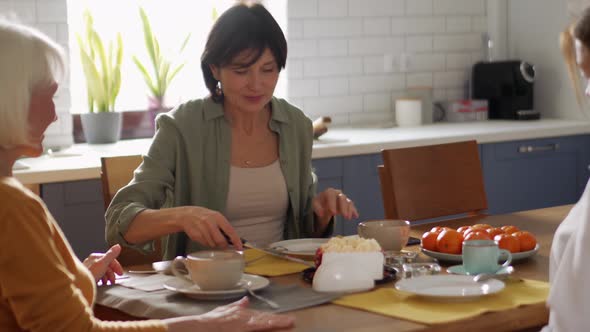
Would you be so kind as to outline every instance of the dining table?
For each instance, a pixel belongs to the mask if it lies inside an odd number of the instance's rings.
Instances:
[[[437,324],[425,324],[329,303],[292,311],[286,313],[295,317],[295,326],[292,331],[370,331],[374,332],[385,331],[440,331],[537,331],[548,322],[549,311],[544,302],[527,305],[523,305],[507,310],[486,312],[470,318]],[[411,236],[419,237],[434,226],[445,226],[456,228],[461,226],[485,223],[495,227],[506,225],[513,225],[534,234],[540,247],[537,253],[531,257],[514,264],[515,268],[514,277],[549,282],[549,259],[552,240],[557,228],[571,209],[572,204],[498,215],[485,215],[467,216],[429,223],[411,224]],[[112,308],[95,304],[95,315],[101,319],[130,320],[145,319],[145,317],[134,317]],[[303,280],[301,273],[270,278],[272,283],[287,285],[295,284],[308,288],[312,286]],[[404,250],[420,251],[420,245],[407,246]],[[440,261],[443,272],[448,266],[453,264]],[[431,259],[420,252],[419,257],[425,261]],[[393,282],[378,286],[379,287],[393,287]],[[440,306],[444,306],[445,302],[440,302]]]

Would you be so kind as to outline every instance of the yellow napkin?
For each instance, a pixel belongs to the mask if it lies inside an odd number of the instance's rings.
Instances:
[[[247,264],[245,268],[245,273],[272,277],[298,273],[309,267],[305,265],[276,257],[254,249],[248,249],[244,251],[244,256]],[[248,263],[251,259],[253,263]],[[257,259],[256,262],[252,260]],[[259,257],[263,258],[258,259]]]
[[[445,302],[438,300],[433,300],[400,292],[393,288],[381,288],[374,291],[346,296],[332,302],[339,305],[368,311],[425,324],[437,324],[460,320],[476,316],[485,312],[505,310],[528,304],[545,302],[549,292],[549,283],[533,280],[524,280],[522,281],[507,281],[505,289],[495,295],[484,296],[473,301],[463,302]]]

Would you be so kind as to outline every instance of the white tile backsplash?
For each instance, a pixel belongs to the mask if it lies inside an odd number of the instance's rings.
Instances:
[[[392,34],[404,34],[408,35],[415,34],[427,34],[440,33],[445,31],[446,24],[444,17],[418,17],[414,18],[392,18]]]
[[[433,0],[406,0],[406,15],[431,15],[433,12]]]
[[[341,37],[360,36],[362,33],[362,19],[358,18],[347,18],[335,19],[327,18],[325,19],[310,19],[304,21],[304,38],[311,38],[334,37]]]
[[[319,96],[319,81],[314,79],[308,79],[298,80],[293,79],[289,81],[289,87],[290,96],[297,97],[302,97]]]
[[[319,84],[319,93],[321,96],[342,95],[347,95],[349,92],[349,83],[348,78],[328,78],[324,79],[320,79]]]
[[[4,0],[0,2],[0,15],[1,15],[11,20],[15,20],[18,22],[25,24],[33,24],[39,22],[37,21],[36,0],[29,0],[13,1]]]
[[[391,28],[391,18],[372,17],[370,18],[363,18],[363,35],[371,35],[375,36],[380,35],[389,35]]]
[[[67,18],[67,0],[36,0],[37,16],[37,21],[44,23],[63,23],[65,18]]]
[[[404,14],[405,0],[348,0],[349,10],[349,16],[399,16]]]
[[[476,15],[481,15],[485,14],[486,4],[486,0],[434,0],[433,3],[433,10],[435,15],[461,15],[465,14]]]
[[[358,38],[350,39],[348,46],[350,55],[371,55],[394,54],[399,53],[404,50],[404,39],[401,37],[390,37],[386,38],[378,37],[366,37],[362,38]]]
[[[289,89],[304,106],[307,113],[315,115],[338,115],[335,124],[356,124],[386,122],[392,120],[393,100],[404,95],[406,87],[433,86],[433,99],[440,100],[464,98],[471,65],[483,57],[482,33],[487,32],[486,0],[323,0],[307,1],[294,5],[297,11],[288,14],[295,32],[289,36],[288,44],[295,43],[294,50],[289,56],[296,61],[290,80],[297,80]],[[319,81],[318,96],[299,96],[313,87],[315,93],[315,85],[301,87],[301,82],[310,79]],[[309,40],[317,40],[317,58],[310,49],[303,53],[301,45],[308,45]]]
[[[294,40],[289,43],[288,47],[290,56],[297,58],[304,57],[310,57],[317,56],[318,52],[318,48],[317,45],[318,41],[314,39],[306,39],[302,40]]]
[[[288,21],[288,26],[286,38],[290,40],[299,39],[299,38],[303,38],[304,33],[303,30],[303,20],[299,19],[293,19]]]
[[[318,115],[332,115],[353,113],[362,110],[363,104],[363,99],[362,95],[349,95],[351,96],[323,97],[310,97],[305,99],[305,112],[311,114]]]
[[[415,52],[423,52],[432,51],[433,47],[433,36],[408,36],[406,39],[406,45],[405,50],[410,53]]]
[[[0,0],[0,17],[5,17],[11,20],[34,27],[47,35],[52,39],[56,41],[67,50],[68,46],[67,23],[67,0]],[[58,120],[50,125],[47,130],[45,135],[44,146],[49,147],[66,147],[73,144],[72,127],[72,120],[70,112],[71,100],[68,77],[66,75],[60,83],[59,81],[60,86],[54,99]]]
[[[436,54],[429,54],[425,53],[423,54],[416,54],[410,58],[410,72],[433,72],[442,71],[446,69],[446,57],[444,53]]]
[[[406,83],[408,88],[411,87],[417,87],[432,86],[433,84],[433,74],[431,73],[410,73],[406,75]]]
[[[343,56],[348,55],[348,39],[324,39],[322,40],[318,40],[319,45],[319,56]]]
[[[482,39],[481,34],[477,33],[468,33],[470,34],[447,35],[434,37],[434,51],[451,51],[474,50],[478,50],[482,49]]]
[[[334,76],[357,75],[362,73],[362,58],[358,57],[353,57],[349,58],[346,57],[342,58],[308,58],[304,59],[304,66],[303,71],[304,77],[327,77]]]
[[[470,32],[472,27],[472,21],[471,17],[468,17],[458,16],[456,17],[447,17],[446,22],[446,31],[455,33],[460,32]]]
[[[363,100],[363,111],[366,112],[383,112],[381,113],[391,112],[391,93],[380,93],[378,94],[368,94],[364,95]]]
[[[318,0],[297,0],[295,1],[287,1],[288,6],[287,8],[288,18],[301,18],[316,17],[318,13]]]
[[[345,0],[318,0],[318,17],[340,17],[348,15],[348,7]]]
[[[447,69],[457,69],[466,70],[470,68],[473,63],[472,62],[472,57],[471,53],[450,53],[452,54],[447,54],[447,64],[446,62]]]
[[[351,94],[359,93],[376,92],[382,92],[401,89],[405,88],[405,79],[404,75],[400,74],[394,74],[396,75],[380,76],[366,76],[350,78],[350,90]]]

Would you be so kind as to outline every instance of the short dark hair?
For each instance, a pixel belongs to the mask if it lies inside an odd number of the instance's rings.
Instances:
[[[269,12],[260,4],[249,5],[241,3],[233,6],[221,15],[211,29],[201,59],[201,66],[206,87],[210,91],[212,99],[216,102],[223,102],[223,96],[215,93],[217,82],[211,70],[210,65],[221,67],[230,63],[243,50],[253,50],[251,60],[244,66],[250,66],[258,60],[266,48],[269,48],[274,57],[279,69],[285,68],[287,53],[287,44],[281,28]]]

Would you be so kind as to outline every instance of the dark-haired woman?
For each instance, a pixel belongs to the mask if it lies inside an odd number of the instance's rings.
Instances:
[[[120,190],[114,198],[107,212],[107,240],[146,251],[153,250],[153,240],[164,237],[164,258],[168,259],[203,248],[225,248],[231,243],[238,249],[242,248],[241,237],[261,246],[284,239],[322,236],[330,233],[333,217],[338,214],[348,219],[359,216],[353,202],[339,190],[330,189],[315,195],[315,177],[311,169],[312,123],[301,111],[284,100],[273,97],[280,71],[285,67],[287,52],[286,40],[279,26],[269,12],[261,5],[237,4],[220,16],[210,32],[201,60],[205,83],[211,94],[208,98],[188,102],[157,118],[157,131],[148,152],[130,184]]]
[[[590,317],[587,312],[590,305],[590,288],[587,284],[590,276],[590,181],[581,198],[558,228],[554,236],[551,249],[549,270],[551,289],[547,301],[550,311],[549,323],[542,331],[546,332],[587,331],[590,326]],[[585,89],[586,95],[590,95],[590,8],[583,11],[578,21],[561,34],[560,44],[578,100],[580,108],[584,108],[583,95],[580,83],[579,71],[587,85]]]

